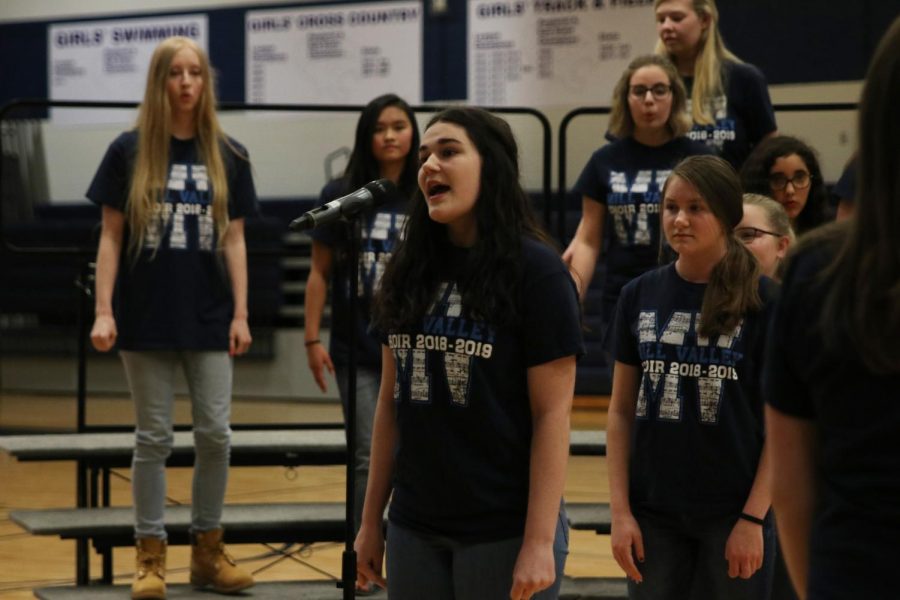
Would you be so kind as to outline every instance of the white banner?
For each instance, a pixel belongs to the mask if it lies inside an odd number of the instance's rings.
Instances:
[[[484,106],[500,106],[609,105],[615,84],[628,63],[637,56],[653,52],[657,37],[655,30],[653,0],[468,0],[468,98],[471,103]]]
[[[49,29],[49,82],[50,98],[56,100],[142,101],[149,63],[154,49],[163,39],[175,35],[190,37],[205,49],[207,45],[207,18],[205,14],[111,20],[51,25]],[[70,123],[108,123],[132,119],[134,111],[122,111],[55,109],[53,113],[54,121]]]
[[[380,94],[391,92],[396,93],[412,104],[420,103],[422,94],[422,4],[419,0],[291,9],[254,10],[246,12],[246,98],[248,103],[284,104],[364,104]]]

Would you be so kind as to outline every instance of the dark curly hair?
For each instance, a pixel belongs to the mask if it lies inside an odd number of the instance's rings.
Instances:
[[[468,315],[501,326],[514,323],[519,313],[518,304],[521,275],[521,254],[523,237],[530,237],[552,245],[534,217],[529,197],[521,186],[517,145],[511,129],[506,121],[482,109],[466,107],[443,110],[430,120],[425,130],[437,123],[449,123],[463,128],[481,157],[480,188],[474,209],[477,226],[477,241],[468,253],[465,264],[449,266],[453,249],[448,237],[446,226],[431,220],[425,200],[420,192],[416,195],[400,242],[385,270],[373,308],[373,323],[383,331],[393,331],[413,326],[420,321],[433,301],[441,282],[453,277],[457,279],[462,297],[462,304]]]
[[[801,158],[807,167],[811,176],[811,182],[806,204],[794,222],[796,233],[802,234],[828,221],[827,210],[828,196],[817,155],[814,149],[796,137],[779,135],[761,141],[746,160],[741,170],[741,179],[745,192],[771,196],[772,190],[769,181],[771,169],[777,159],[795,154]]]

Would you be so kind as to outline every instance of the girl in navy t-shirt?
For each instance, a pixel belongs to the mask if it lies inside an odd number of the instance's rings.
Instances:
[[[362,524],[356,542],[360,582],[386,586],[391,600],[417,600],[423,597],[452,600],[556,599],[567,552],[567,527],[561,501],[568,451],[569,414],[574,391],[575,359],[582,351],[579,308],[574,284],[566,268],[537,226],[527,196],[520,184],[516,142],[506,121],[475,108],[454,108],[437,114],[426,128],[418,151],[420,195],[411,210],[404,236],[387,267],[376,300],[373,322],[383,339],[383,370],[374,428],[369,479]],[[383,512],[390,496],[386,581],[381,575],[384,551]]]
[[[649,55],[634,59],[623,73],[614,91],[609,131],[617,140],[594,152],[573,188],[582,196],[583,211],[576,234],[563,256],[575,274],[582,298],[586,295],[606,235],[608,241],[604,258],[606,269],[603,285],[601,312],[605,328],[610,325],[621,287],[635,277],[657,266],[660,240],[659,222],[660,190],[672,168],[685,157],[697,154],[713,154],[706,146],[684,137],[691,125],[685,109],[685,90],[671,62],[662,56]]]
[[[320,390],[326,391],[326,371],[335,374],[345,412],[349,388],[348,373],[351,328],[355,328],[356,343],[355,496],[354,512],[355,526],[359,526],[367,481],[372,427],[381,369],[381,344],[369,331],[372,298],[384,268],[398,240],[404,224],[410,201],[416,190],[417,156],[419,135],[414,113],[407,103],[395,94],[384,94],[370,101],[359,116],[354,147],[344,176],[327,183],[321,192],[317,207],[350,193],[377,179],[386,178],[397,184],[396,190],[385,202],[361,216],[359,256],[349,257],[350,228],[344,222],[339,222],[312,229],[311,263],[304,296],[304,342],[309,368]],[[331,320],[330,343],[328,351],[320,340],[320,329],[330,283],[331,287]],[[349,281],[350,260],[359,260],[359,280],[355,284]],[[358,297],[358,310],[352,322],[350,311],[351,292]]]
[[[684,81],[689,99],[688,106],[694,125],[689,135],[692,139],[707,145],[738,169],[755,146],[764,138],[775,134],[777,130],[774,113],[764,76],[755,66],[743,62],[726,48],[717,26],[718,12],[715,0],[654,0],[659,40],[656,51],[672,60]]]
[[[90,200],[102,206],[102,226],[96,266],[96,314],[90,340],[99,352],[118,346],[135,406],[136,430],[132,488],[134,501],[137,566],[132,588],[133,598],[165,598],[165,461],[172,448],[175,372],[182,367],[190,388],[196,457],[193,484],[191,522],[192,544],[190,579],[195,586],[209,586],[218,592],[233,593],[253,585],[251,574],[236,566],[223,549],[221,521],[229,465],[232,358],[247,351],[251,343],[247,309],[247,264],[243,219],[256,213],[256,196],[246,150],[223,133],[216,118],[213,74],[205,52],[190,38],[172,37],[160,42],[151,59],[144,99],[139,108],[137,127],[113,140],[86,194]]]
[[[769,467],[762,454],[764,442],[759,376],[770,280],[760,279],[757,261],[732,232],[742,218],[742,193],[736,172],[722,159],[711,156],[694,156],[677,165],[664,186],[661,222],[665,237],[678,259],[673,263],[642,275],[625,286],[618,304],[613,354],[616,361],[608,425],[608,456],[613,556],[629,577],[629,596],[636,599],[691,598],[766,599],[769,593],[773,532],[769,518]]]

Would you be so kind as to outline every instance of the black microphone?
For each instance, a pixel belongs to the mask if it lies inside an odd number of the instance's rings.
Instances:
[[[390,179],[381,179],[370,182],[356,191],[327,203],[304,214],[290,223],[289,228],[293,230],[304,230],[318,227],[342,218],[351,217],[366,209],[381,205],[397,190],[396,186]]]

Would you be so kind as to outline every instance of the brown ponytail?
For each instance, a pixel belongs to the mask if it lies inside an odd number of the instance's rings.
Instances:
[[[758,293],[759,267],[757,261],[747,248],[732,234],[743,215],[742,189],[738,175],[729,163],[716,156],[701,155],[686,158],[674,168],[663,190],[663,196],[671,178],[676,176],[691,184],[707,204],[721,225],[726,238],[726,253],[713,269],[704,295],[698,332],[706,337],[732,333],[746,313],[760,309],[762,302]]]

